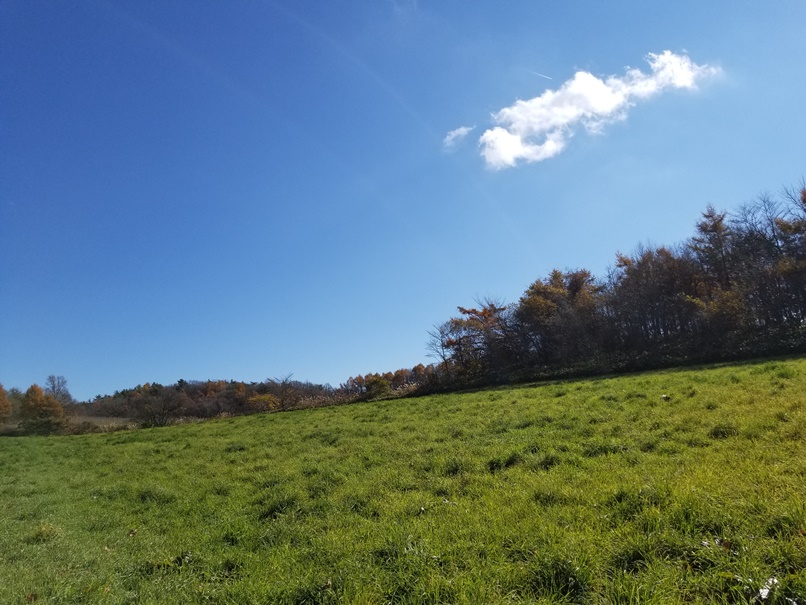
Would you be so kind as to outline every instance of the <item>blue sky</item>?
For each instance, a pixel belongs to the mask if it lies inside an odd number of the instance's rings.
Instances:
[[[251,381],[286,375],[336,386],[351,375],[413,366],[426,358],[427,330],[487,294],[514,303],[531,282],[554,269],[587,268],[602,276],[618,251],[631,253],[641,241],[667,245],[686,239],[707,203],[730,211],[761,193],[796,185],[805,174],[806,2],[537,2],[373,1],[128,2],[103,0],[72,3],[7,0],[0,4],[0,383],[24,389],[52,374],[64,375],[74,396],[83,399],[148,382],[222,378]]]

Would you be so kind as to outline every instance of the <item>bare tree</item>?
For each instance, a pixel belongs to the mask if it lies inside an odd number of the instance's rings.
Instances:
[[[67,387],[67,380],[62,376],[49,375],[46,381],[45,393],[47,393],[51,395],[62,405],[74,403],[74,400]]]

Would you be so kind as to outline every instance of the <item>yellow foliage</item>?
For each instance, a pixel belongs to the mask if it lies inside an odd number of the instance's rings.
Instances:
[[[280,408],[280,401],[274,396],[270,394],[263,394],[261,395],[254,395],[247,400],[247,403],[252,409],[262,411],[272,411]]]
[[[25,392],[20,409],[21,427],[27,432],[48,434],[61,430],[66,425],[66,416],[63,408],[56,398],[51,393],[45,394],[39,385],[34,384]]]

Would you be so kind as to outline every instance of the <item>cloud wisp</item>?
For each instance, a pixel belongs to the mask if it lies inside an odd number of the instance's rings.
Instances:
[[[469,134],[476,126],[470,127],[464,126],[455,129],[447,133],[443,140],[443,150],[449,150],[453,148]]]
[[[696,65],[685,55],[678,55],[666,50],[659,54],[649,53],[646,58],[650,68],[649,74],[635,68],[628,68],[623,76],[612,76],[602,79],[586,71],[579,71],[556,90],[547,90],[539,96],[528,100],[521,100],[492,114],[493,121],[496,125],[486,130],[479,139],[481,154],[489,168],[498,169],[516,166],[520,162],[539,162],[555,156],[564,150],[575,129],[581,127],[592,133],[600,133],[605,125],[626,118],[628,109],[637,103],[670,89],[694,89],[699,82],[718,73],[720,69],[707,65]],[[446,147],[454,145],[469,132],[458,129],[446,135],[444,143]]]

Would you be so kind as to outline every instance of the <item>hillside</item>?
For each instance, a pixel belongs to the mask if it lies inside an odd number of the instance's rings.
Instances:
[[[806,359],[798,359],[535,385],[261,415],[103,435],[8,438],[0,442],[0,603],[40,603],[619,603],[806,602]]]

